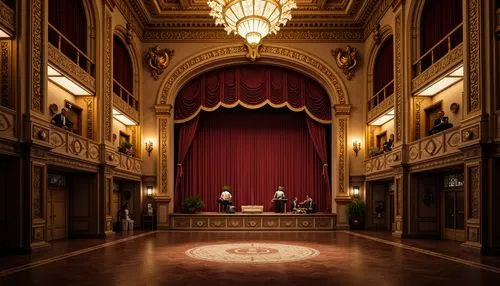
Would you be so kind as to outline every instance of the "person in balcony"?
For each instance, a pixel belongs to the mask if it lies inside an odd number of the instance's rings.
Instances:
[[[438,118],[434,120],[434,124],[431,130],[428,131],[428,135],[432,135],[453,127],[453,124],[449,123],[449,121],[448,117],[444,116],[444,112],[445,111],[441,110],[439,111],[438,112]]]
[[[51,123],[57,126],[62,128],[71,130],[73,126],[73,124],[69,119],[67,116],[68,114],[68,108],[64,107],[63,109],[62,107],[61,113],[56,114],[53,118],[52,117]]]
[[[385,142],[384,142],[383,146],[383,150],[384,152],[388,152],[392,151],[394,140],[394,134],[391,134],[389,140]]]

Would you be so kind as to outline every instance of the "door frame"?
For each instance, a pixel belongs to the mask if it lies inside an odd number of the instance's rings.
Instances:
[[[456,212],[457,205],[456,192],[464,192],[464,186],[454,187],[444,188],[441,192],[441,220],[440,218],[441,226],[441,238],[447,240],[461,241],[461,242],[465,241],[465,229],[455,229],[457,228],[451,229],[445,227],[445,215],[446,211],[445,206],[445,195],[450,192],[454,193],[454,212]],[[456,223],[456,216],[454,216],[455,220],[454,223],[456,228],[457,221]],[[464,201],[464,205],[463,207],[465,211],[465,198]],[[464,217],[464,226],[465,224],[465,215]]]

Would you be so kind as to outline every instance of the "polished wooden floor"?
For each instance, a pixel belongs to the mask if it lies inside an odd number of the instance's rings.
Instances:
[[[0,285],[253,285],[441,285],[500,285],[500,258],[486,257],[462,252],[457,243],[451,242],[395,239],[386,234],[366,232],[220,232],[178,232],[136,233],[132,236],[119,236],[111,240],[67,240],[54,243],[52,247],[27,256],[0,257]],[[320,254],[308,260],[294,262],[263,264],[222,263],[194,259],[186,255],[185,251],[196,246],[239,242],[265,242],[304,246],[316,249]]]

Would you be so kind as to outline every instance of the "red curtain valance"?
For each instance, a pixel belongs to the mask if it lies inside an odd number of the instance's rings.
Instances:
[[[286,106],[293,111],[304,111],[313,119],[322,123],[329,123],[331,119],[331,105],[329,96],[323,88],[315,81],[299,73],[281,68],[268,66],[239,66],[214,71],[203,75],[191,81],[183,87],[177,96],[174,107],[174,118],[178,123],[188,121],[195,117],[201,110],[210,111],[216,110],[219,106],[230,107],[241,105],[247,108],[258,108],[266,104],[276,107]]]

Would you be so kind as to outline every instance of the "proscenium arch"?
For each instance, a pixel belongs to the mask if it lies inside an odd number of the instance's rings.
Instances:
[[[173,105],[178,91],[188,82],[199,75],[225,66],[247,64],[250,62],[245,58],[247,52],[245,47],[240,45],[231,45],[203,51],[181,62],[169,72],[162,84],[156,99],[156,105]],[[260,50],[261,57],[258,61],[259,64],[278,66],[294,70],[307,76],[314,78],[326,90],[330,97],[331,103],[335,105],[349,105],[349,100],[345,86],[337,73],[326,63],[322,60],[301,50],[274,45],[266,45]]]
[[[271,65],[293,70],[316,80],[326,91],[330,98],[330,102],[333,108],[331,124],[332,130],[332,190],[332,212],[336,212],[336,198],[348,197],[349,171],[347,149],[347,132],[349,125],[350,107],[348,93],[339,75],[324,61],[306,52],[296,49],[275,45],[266,45],[261,48],[258,63],[262,65]],[[157,95],[155,108],[157,117],[159,147],[157,165],[157,179],[158,199],[165,198],[171,205],[173,196],[174,152],[174,123],[172,110],[177,94],[186,83],[202,74],[228,66],[249,64],[249,60],[245,58],[247,51],[243,45],[229,45],[203,51],[181,61],[169,72],[161,85]]]

